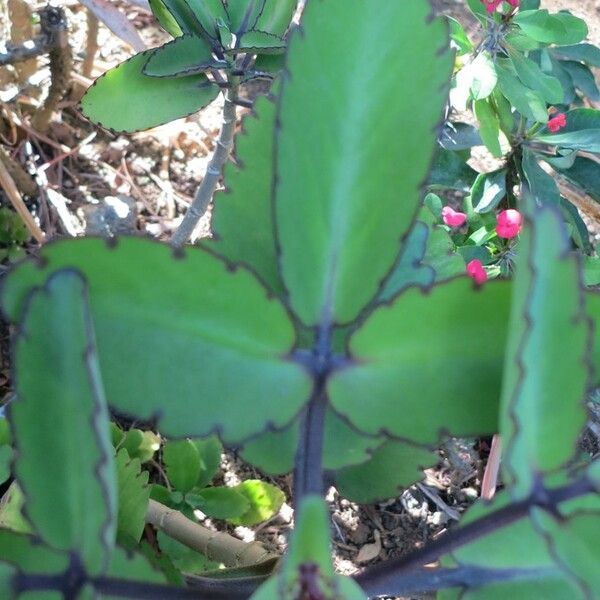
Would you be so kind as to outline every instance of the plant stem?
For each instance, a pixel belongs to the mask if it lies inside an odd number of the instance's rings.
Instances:
[[[229,87],[225,93],[225,100],[221,130],[217,141],[215,150],[203,179],[190,206],[181,223],[173,235],[171,245],[179,248],[188,242],[197,224],[206,211],[215,191],[224,166],[230,156],[233,145],[237,114],[236,105],[239,86],[239,77],[229,76]]]
[[[527,499],[509,504],[478,519],[455,529],[431,542],[424,547],[403,557],[376,565],[357,576],[356,581],[368,595],[386,595],[390,596],[403,595],[396,590],[406,578],[425,565],[439,560],[442,556],[491,533],[499,528],[507,526],[527,516],[532,507],[537,506],[552,511],[561,503],[595,491],[594,486],[586,477],[559,488],[551,489],[539,488]]]
[[[272,554],[259,542],[246,543],[228,534],[211,530],[189,519],[177,510],[173,510],[153,500],[149,500],[146,521],[181,543],[192,549],[205,555],[211,560],[222,563],[229,567],[252,566],[269,562],[275,562],[279,559],[278,555]]]
[[[314,376],[315,386],[311,399],[302,416],[300,428],[300,437],[295,459],[293,492],[294,490],[294,505],[297,510],[303,497],[310,494],[322,495],[324,483],[323,475],[322,456],[324,436],[324,425],[327,406],[327,397],[325,389],[327,375],[331,367],[331,326],[321,326],[318,331],[315,347],[309,360],[309,364]]]

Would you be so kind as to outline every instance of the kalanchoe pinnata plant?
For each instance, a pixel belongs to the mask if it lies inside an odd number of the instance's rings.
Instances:
[[[175,38],[161,47],[141,52],[106,73],[94,82],[81,101],[81,111],[93,122],[117,132],[131,132],[156,126],[194,113],[212,103],[222,90],[225,96],[221,132],[215,152],[193,202],[172,240],[173,246],[180,246],[188,241],[197,223],[209,204],[231,150],[236,122],[236,104],[243,103],[238,97],[240,84],[256,76],[274,77],[281,65],[277,58],[283,54],[286,44],[285,38],[298,0],[152,0],[150,4],[159,22]]]
[[[447,278],[448,253],[434,221],[441,202],[420,192],[434,153],[453,62],[442,21],[431,18],[428,1],[416,0],[406,3],[368,0],[325,0],[309,2],[300,30],[291,39],[280,89],[275,97],[259,99],[237,147],[242,166],[225,169],[229,193],[216,197],[215,238],[202,247],[180,250],[139,238],[67,240],[45,245],[40,260],[25,261],[8,275],[0,298],[5,315],[19,328],[14,342],[16,397],[8,409],[15,441],[15,474],[23,492],[25,513],[36,536],[0,531],[0,584],[8,597],[27,591],[62,591],[68,598],[93,593],[124,597],[337,600],[403,595],[447,589],[447,598],[546,597],[589,599],[598,593],[599,472],[597,462],[574,460],[588,386],[598,385],[600,296],[583,290],[579,264],[558,206],[542,202],[533,185],[523,185],[516,281],[479,281],[477,286],[465,275]],[[139,555],[125,556],[116,545],[118,507],[107,408],[154,422],[171,439],[215,434],[268,474],[294,472],[295,529],[282,564],[269,579],[224,571],[219,578],[194,578],[186,588],[165,585],[170,569],[154,572]],[[332,567],[327,513],[322,499],[326,484],[334,484],[341,495],[361,503],[390,498],[436,461],[435,449],[447,435],[497,434],[505,441],[505,491],[492,505],[478,504],[459,527],[405,557],[369,569],[353,579],[338,577]],[[197,483],[196,474],[179,470],[186,496]],[[64,434],[52,445],[45,423],[56,423]]]

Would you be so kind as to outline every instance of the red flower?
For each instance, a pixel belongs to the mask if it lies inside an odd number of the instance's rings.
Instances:
[[[483,3],[486,8],[488,14],[492,15],[497,8],[497,7],[501,5],[503,0],[481,0],[482,4]]]
[[[477,285],[481,285],[487,281],[488,277],[486,272],[482,265],[481,261],[477,259],[474,259],[467,264],[466,270],[468,275],[474,280]]]
[[[553,133],[555,133],[566,126],[567,122],[565,113],[558,113],[552,118],[548,120],[547,126],[549,130]]]
[[[480,0],[486,8],[488,14],[493,14],[498,7],[502,4],[503,0]],[[516,8],[519,6],[519,0],[507,0],[511,7]]]
[[[520,233],[522,226],[522,216],[519,211],[512,209],[502,211],[498,214],[496,232],[499,237],[507,239],[511,239],[515,237]]]
[[[461,227],[465,223],[467,219],[467,215],[461,212],[454,211],[451,207],[445,206],[442,210],[442,214],[443,222],[447,225],[451,227]]]

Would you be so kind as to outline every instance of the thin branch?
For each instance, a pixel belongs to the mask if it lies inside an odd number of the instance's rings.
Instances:
[[[223,110],[223,118],[221,130],[215,150],[204,177],[188,210],[179,226],[171,238],[171,246],[180,247],[189,241],[197,224],[206,211],[215,191],[224,166],[230,156],[233,145],[237,114],[236,105],[239,83],[239,78],[231,76],[229,82],[230,86],[225,93],[225,102]]]
[[[173,510],[153,500],[150,500],[146,517],[146,523],[150,523],[174,539],[192,549],[205,555],[211,560],[223,563],[228,567],[253,566],[270,562],[275,564],[280,556],[269,552],[260,542],[247,543],[228,534],[211,530],[189,519],[179,511]]]
[[[45,235],[38,226],[29,212],[13,179],[4,164],[0,159],[0,186],[4,191],[9,200],[22,219],[33,238],[40,244],[44,243]]]
[[[560,578],[560,573],[555,568],[521,568],[503,569],[485,568],[473,566],[465,566],[454,568],[423,568],[407,574],[400,575],[395,578],[391,576],[379,585],[371,584],[368,590],[364,590],[369,597],[390,596],[390,589],[393,589],[392,596],[411,596],[456,587],[471,589],[496,583],[535,580],[543,578]]]
[[[418,569],[425,565],[439,560],[442,556],[478,539],[498,529],[509,525],[526,516],[534,505],[554,512],[559,503],[596,491],[589,479],[583,478],[564,486],[549,490],[542,488],[534,492],[530,498],[507,505],[476,520],[455,529],[429,543],[425,547],[403,557],[373,566],[357,576],[356,581],[368,595],[381,595],[381,590],[385,590],[385,595],[395,596],[398,583],[409,577]]]

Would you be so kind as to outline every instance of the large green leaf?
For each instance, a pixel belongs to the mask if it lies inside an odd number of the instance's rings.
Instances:
[[[564,59],[583,62],[595,67],[600,67],[600,48],[589,43],[582,43],[580,44],[555,47],[550,50],[553,55],[559,58]]]
[[[443,21],[429,19],[430,8],[426,0],[415,0],[408,3],[380,2],[375,12],[367,0],[332,0],[308,5],[304,15],[304,35],[293,35],[288,56],[289,76],[284,85],[280,103],[280,129],[277,158],[276,220],[281,254],[281,267],[293,310],[306,325],[332,321],[346,323],[353,320],[372,297],[398,253],[400,238],[407,232],[419,201],[419,186],[425,177],[435,145],[434,124],[439,121],[452,61],[451,54],[443,50],[447,43]],[[411,94],[397,94],[401,89],[411,89]],[[420,56],[418,61],[407,60],[407,56]]]
[[[420,444],[435,444],[443,431],[459,435],[491,433],[497,430],[498,400],[509,309],[510,286],[504,282],[490,282],[476,294],[469,279],[461,278],[435,287],[428,291],[417,288],[409,288],[391,304],[377,308],[350,339],[349,350],[352,361],[350,365],[333,373],[328,383],[328,391],[333,407],[361,430],[371,434],[383,432]]]
[[[283,295],[283,287],[278,270],[273,221],[271,196],[272,192],[274,131],[276,108],[270,99],[261,96],[255,104],[255,116],[248,116],[242,121],[245,133],[236,137],[236,156],[243,167],[230,163],[225,167],[224,178],[227,192],[218,192],[215,197],[215,205],[212,222],[214,233],[213,239],[202,243],[229,261],[247,265],[279,296]]]
[[[265,7],[265,0],[228,0],[226,10],[229,17],[229,27],[231,31],[237,35],[244,32],[254,29]]]
[[[559,133],[551,133],[545,128],[537,135],[533,139],[533,141],[546,143],[566,148],[572,148],[596,153],[600,153],[600,111],[586,108],[581,108],[572,110],[566,113],[566,126],[560,129]]]
[[[212,102],[219,95],[219,87],[210,81],[202,74],[179,77],[150,77],[143,73],[144,66],[155,51],[149,50],[138,54],[110,70],[96,80],[81,100],[81,110],[87,118],[103,127],[119,132],[130,132],[151,128],[194,113]]]
[[[98,338],[98,349],[107,396],[115,408],[143,419],[158,418],[161,433],[171,437],[204,436],[218,429],[227,443],[239,442],[265,429],[268,422],[279,429],[290,422],[310,396],[312,381],[304,369],[286,358],[294,345],[294,330],[283,307],[276,300],[268,298],[265,291],[247,270],[233,270],[205,251],[193,248],[175,255],[168,246],[137,238],[121,238],[114,249],[97,239],[66,241],[45,245],[41,252],[44,268],[33,262],[26,262],[8,276],[3,292],[2,303],[7,313],[18,320],[28,290],[46,278],[49,272],[66,267],[79,269],[88,279],[92,314]]]
[[[315,495],[303,498],[296,520],[296,524],[283,568],[252,596],[250,600],[295,600],[302,597],[301,590],[306,588],[306,583],[307,579],[313,592],[311,596],[329,600],[365,600],[365,595],[351,579],[335,575],[331,559],[327,508],[323,500]]]
[[[150,7],[155,17],[163,28],[174,37],[182,36],[182,30],[174,16],[169,12],[162,0],[149,0]]]
[[[64,270],[54,274],[45,285],[32,293],[24,308],[19,335],[15,343],[15,375],[17,398],[10,404],[9,415],[18,453],[15,473],[26,499],[25,506],[28,517],[35,529],[49,546],[77,554],[89,573],[101,573],[108,565],[115,540],[116,518],[116,493],[114,481],[113,449],[110,440],[107,410],[95,351],[94,338],[84,281],[75,271]]]
[[[534,153],[526,147],[522,152],[522,169],[528,184],[528,193],[534,199],[538,206],[560,206],[560,192],[554,178],[541,168]]]
[[[220,486],[215,487],[209,487],[187,495],[186,499],[189,505],[200,510],[210,517],[221,519],[231,519],[247,512],[250,508],[250,504],[247,498],[232,487]]]
[[[117,453],[116,462],[118,489],[118,522],[117,539],[121,545],[131,548],[137,546],[143,531],[150,493],[150,489],[148,485],[149,473],[141,470],[140,460],[130,458],[126,450],[122,449]]]
[[[558,79],[543,72],[537,63],[529,58],[525,57],[522,53],[514,51],[509,53],[518,77],[524,85],[540,93],[547,103],[552,104],[558,104],[563,101],[564,93],[563,89]]]
[[[500,130],[500,125],[498,116],[494,109],[487,99],[477,100],[473,103],[473,111],[479,123],[480,127],[479,133],[488,151],[496,158],[502,157],[503,154],[499,138]]]
[[[427,183],[427,188],[431,190],[440,189],[454,189],[467,192],[477,177],[477,172],[468,165],[463,158],[460,153],[443,148],[439,148],[435,154],[434,159]],[[477,143],[481,144],[480,138]]]
[[[575,86],[579,90],[592,101],[596,101],[600,100],[600,91],[594,75],[589,67],[578,62],[570,61],[562,61],[561,65],[569,74]]]
[[[216,40],[218,37],[218,20],[227,21],[228,15],[222,0],[186,0],[189,7],[203,31],[210,38]]]
[[[273,34],[282,37],[290,25],[293,15],[296,9],[297,0],[266,0],[263,10],[256,24],[255,29]]]
[[[368,460],[372,452],[376,451],[385,441],[382,437],[367,436],[360,433],[343,420],[333,410],[326,411],[323,453],[323,467],[328,470],[334,470],[363,463]],[[242,449],[240,453],[241,457],[254,465],[266,473],[272,475],[280,475],[290,472],[294,465],[294,458],[299,438],[299,423],[297,419],[291,426],[281,431],[271,431],[249,441]]]
[[[554,14],[551,14],[545,10],[533,10],[519,11],[513,20],[525,33],[533,39],[543,43],[564,45],[575,44],[581,41],[586,37],[588,30],[585,21],[576,17],[565,11]]]
[[[15,532],[0,528],[0,556],[3,561],[15,566],[20,572],[43,574],[56,574],[64,572],[69,567],[69,558],[68,554],[51,549],[40,542],[39,538],[31,535]]]
[[[570,251],[570,243],[559,211],[549,206],[532,209],[532,224],[528,223],[521,237],[514,290],[509,343],[507,349],[502,396],[501,429],[506,448],[503,464],[513,497],[521,499],[529,496],[540,475],[561,468],[575,453],[577,439],[585,421],[584,398],[591,374],[587,358],[590,339],[590,325],[584,310],[584,298],[581,290],[578,259]]]
[[[191,35],[183,35],[153,50],[149,55],[142,69],[144,74],[151,77],[166,77],[183,76],[202,72],[220,65],[214,58],[210,46],[201,38]]]
[[[560,175],[575,184],[596,201],[600,203],[600,164],[590,158],[578,156],[571,167],[560,171]]]
[[[600,588],[600,571],[598,567],[600,559],[600,547],[597,542],[600,537],[600,513],[596,512],[576,514],[564,520],[560,520],[542,509],[534,509],[532,518],[540,534],[546,541],[549,549],[554,555],[558,565],[566,577],[570,579],[581,591],[586,599],[596,598]]]
[[[430,467],[438,462],[439,457],[430,451],[423,448],[400,442],[390,440],[374,451],[371,459],[362,464],[341,469],[335,473],[333,484],[342,496],[352,501],[362,503],[371,503],[388,499],[398,495],[404,489],[423,477],[423,469]]]
[[[496,62],[496,68],[498,75],[498,84],[502,93],[516,109],[520,113],[525,117],[532,120],[545,123],[547,120],[547,110],[545,101],[541,94],[537,91],[524,86],[518,78],[513,65],[508,59],[504,59],[498,58]]]

